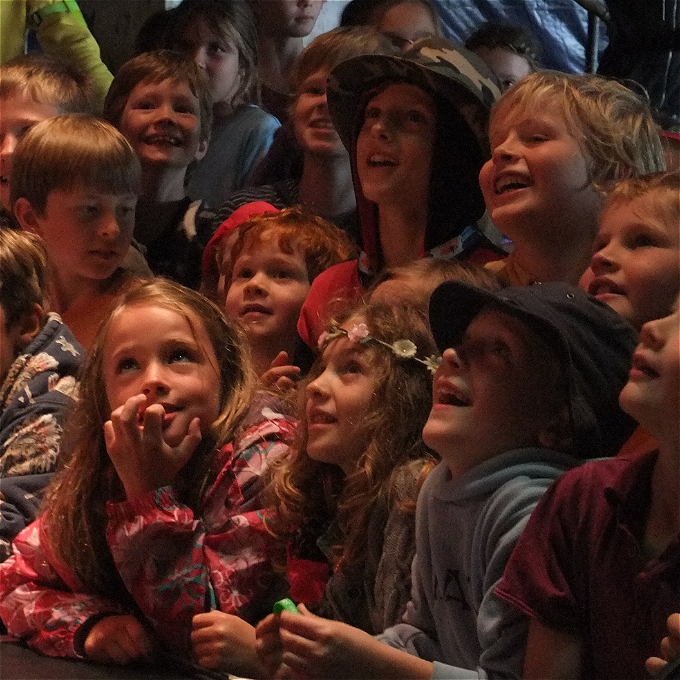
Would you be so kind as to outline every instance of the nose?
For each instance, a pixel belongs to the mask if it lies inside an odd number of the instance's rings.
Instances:
[[[643,324],[640,333],[639,339],[641,344],[653,350],[657,350],[661,349],[664,343],[663,340],[663,332],[664,324],[670,321],[672,324],[672,316],[660,319],[656,319]]]
[[[121,229],[118,221],[118,217],[113,211],[107,211],[102,217],[98,231],[100,236],[109,240],[115,240],[121,235]]]
[[[328,393],[325,379],[326,371],[323,371],[321,374],[307,384],[306,393],[308,400],[312,400],[319,401],[326,397]]]
[[[198,67],[202,69],[206,69],[207,57],[207,52],[204,46],[200,45],[194,48],[193,48],[191,56],[193,60]]]
[[[145,368],[142,378],[141,390],[144,395],[153,399],[168,393],[169,387],[165,374],[165,368],[157,361],[152,361]]]
[[[247,282],[245,286],[245,291],[247,294],[260,296],[262,295],[266,295],[267,291],[266,284],[266,277],[260,272],[256,272]]]
[[[619,267],[615,257],[613,247],[609,246],[605,246],[594,253],[591,260],[591,268],[596,276],[609,272],[616,271]]]
[[[14,134],[5,134],[2,138],[0,145],[0,155],[6,158],[12,155],[17,145],[18,141]]]
[[[492,157],[494,161],[503,160],[510,160],[519,157],[519,149],[517,136],[513,133],[506,135],[506,136],[501,143],[494,147],[492,153]]]
[[[449,370],[454,369],[460,369],[464,364],[463,360],[460,355],[458,350],[455,348],[447,348],[444,352],[442,356],[442,366],[448,368]]]

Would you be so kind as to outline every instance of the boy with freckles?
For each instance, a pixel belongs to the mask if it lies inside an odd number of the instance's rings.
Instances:
[[[302,606],[302,616],[284,613],[266,618],[257,628],[260,661],[273,673],[283,664],[306,677],[403,678],[521,677],[528,621],[493,593],[508,559],[532,511],[544,491],[561,474],[584,459],[614,454],[635,424],[618,406],[618,393],[624,385],[636,339],[635,331],[611,309],[570,285],[559,283],[504,289],[496,293],[451,280],[437,287],[430,300],[430,325],[443,358],[434,378],[432,411],[423,431],[423,441],[443,458],[423,484],[416,508],[416,541],[412,593],[403,621],[375,638],[349,626],[310,615]]]

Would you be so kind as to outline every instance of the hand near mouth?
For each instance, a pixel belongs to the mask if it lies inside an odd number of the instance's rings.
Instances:
[[[190,459],[202,438],[199,419],[195,418],[191,421],[180,442],[173,447],[163,439],[163,420],[166,415],[164,407],[160,404],[152,404],[145,408],[146,397],[143,393],[129,398],[124,404],[113,411],[110,419],[104,424],[104,435],[108,454],[124,487],[128,499],[138,497],[148,492],[173,483],[178,473]]]

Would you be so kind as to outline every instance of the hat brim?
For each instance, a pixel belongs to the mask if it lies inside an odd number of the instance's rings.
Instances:
[[[518,318],[557,350],[563,362],[570,362],[570,354],[560,331],[545,317],[529,311],[515,303],[512,298],[502,290],[494,293],[463,282],[448,281],[439,285],[431,295],[429,306],[429,320],[435,342],[440,352],[450,347],[457,347],[462,340],[469,325],[485,306],[492,305],[497,309]],[[513,289],[507,289],[508,293]]]
[[[430,61],[419,63],[417,54],[410,58],[394,55],[362,55],[345,60],[333,68],[329,77],[327,93],[329,110],[334,126],[347,150],[351,148],[355,122],[361,105],[365,104],[365,94],[387,82],[404,82],[412,84],[446,101],[459,112],[463,104],[476,106],[483,116],[488,116],[491,107],[500,94],[497,84],[486,76],[485,66],[479,66],[477,57],[457,47],[448,49],[446,53],[452,59],[460,61],[461,72],[456,72],[449,61]]]

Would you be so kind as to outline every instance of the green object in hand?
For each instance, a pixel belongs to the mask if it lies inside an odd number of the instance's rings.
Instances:
[[[292,613],[299,614],[300,613],[297,607],[293,601],[289,598],[285,598],[274,603],[273,609],[274,613],[279,614],[283,611],[287,611]]]

